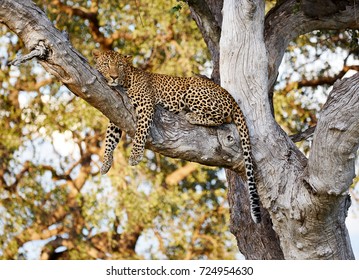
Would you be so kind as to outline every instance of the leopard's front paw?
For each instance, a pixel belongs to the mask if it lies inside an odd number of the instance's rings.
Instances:
[[[131,154],[129,160],[129,164],[132,166],[134,166],[140,163],[143,157],[141,156],[143,155],[135,155]]]
[[[102,165],[100,169],[100,173],[103,175],[107,173],[110,169],[113,161],[113,157],[112,154],[105,154]]]

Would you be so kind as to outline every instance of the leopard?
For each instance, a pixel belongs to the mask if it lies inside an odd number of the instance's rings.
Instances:
[[[238,104],[229,92],[211,80],[199,76],[181,77],[149,72],[133,66],[132,57],[112,50],[103,51],[95,48],[92,52],[95,63],[95,67],[104,77],[110,87],[120,87],[125,90],[134,108],[137,121],[129,162],[130,166],[136,165],[142,160],[147,139],[153,122],[155,107],[159,105],[170,112],[177,113],[184,112],[185,119],[191,124],[212,127],[232,122],[236,125],[240,138],[249,194],[251,217],[255,223],[261,223],[260,203],[254,176],[254,171],[249,132],[245,118]],[[106,132],[105,143],[105,149],[101,173],[106,174],[111,167],[113,159],[113,153],[120,140],[122,132],[120,128],[110,121]]]

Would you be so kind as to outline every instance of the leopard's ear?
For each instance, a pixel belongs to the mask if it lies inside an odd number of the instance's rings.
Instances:
[[[93,49],[92,52],[92,54],[95,59],[95,60],[100,56],[101,52],[101,51],[97,49]]]
[[[123,57],[125,58],[126,62],[131,63],[132,63],[132,56],[130,55],[124,55]]]

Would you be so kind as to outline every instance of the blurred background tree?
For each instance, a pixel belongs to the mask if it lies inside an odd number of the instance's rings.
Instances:
[[[4,26],[0,26],[0,117],[0,125],[4,128],[0,138],[0,258],[7,259],[230,259],[238,257],[234,238],[229,232],[229,211],[226,195],[226,184],[223,170],[172,159],[147,151],[145,160],[136,168],[127,167],[131,139],[124,136],[116,151],[114,165],[107,176],[100,176],[99,168],[107,119],[96,110],[75,96],[43,70],[34,60],[17,68],[6,66],[23,47],[21,41]],[[180,76],[210,73],[211,64],[206,46],[184,2],[158,0],[150,1],[80,1],[45,0],[36,2],[60,30],[66,31],[74,47],[92,62],[91,49],[115,49],[133,56],[135,65],[146,70]],[[344,30],[339,32],[316,32],[302,36],[290,45],[285,58],[286,62],[275,87],[274,108],[276,119],[289,134],[297,134],[315,125],[318,111],[326,98],[327,88],[350,70],[358,71],[358,31]],[[310,138],[297,143],[306,153],[310,145]],[[323,56],[333,63],[325,63],[319,59]],[[275,1],[267,1],[270,8]]]

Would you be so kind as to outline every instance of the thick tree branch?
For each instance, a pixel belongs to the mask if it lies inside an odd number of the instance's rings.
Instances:
[[[306,252],[311,247],[316,247],[309,255],[309,259],[353,259],[354,257],[345,223],[348,207],[350,203],[348,192],[354,176],[354,163],[359,142],[359,72],[352,77],[336,82],[332,91],[326,103],[321,112],[321,116],[317,125],[308,162],[303,174],[303,181],[306,185],[307,191],[292,188],[292,206],[291,216],[300,223],[297,232],[292,231],[292,240],[303,240],[298,244],[285,243],[291,247],[289,251],[294,251],[298,247],[300,252]],[[316,235],[320,232],[320,238]]]
[[[268,199],[272,190],[279,187],[270,183],[281,179],[272,177],[282,176],[275,170],[284,162],[276,161],[277,155],[273,153],[283,154],[285,150],[279,150],[275,147],[281,146],[286,147],[289,143],[277,126],[270,112],[267,91],[267,58],[263,35],[264,7],[263,1],[240,1],[230,0],[224,2],[222,31],[220,43],[220,61],[221,85],[225,88],[238,100],[245,115],[249,128],[254,160],[257,166],[256,183],[263,206],[268,209],[270,204]],[[261,234],[272,236],[276,235],[272,230],[272,224],[265,209],[262,210],[263,222],[255,227],[251,225],[249,216],[246,209],[247,202],[243,200],[247,197],[247,191],[242,182],[231,173],[227,172],[230,187],[229,200],[231,204],[231,232],[237,236],[238,245],[245,253],[247,259],[256,259],[260,258],[273,259],[282,258],[281,250],[278,238],[271,238],[267,246],[276,249],[272,252],[268,251],[258,252],[254,248],[263,248],[263,246],[250,246],[262,242]],[[246,227],[245,234],[241,234],[242,227]],[[245,237],[245,243],[240,239]]]
[[[352,77],[336,82],[333,89],[326,103],[322,109],[320,118],[318,122],[308,163],[309,181],[313,189],[320,193],[324,193],[340,195],[347,192],[355,175],[354,169],[356,154],[359,144],[359,72]]]
[[[0,11],[0,22],[5,24],[21,38],[27,48],[31,50],[36,48],[43,41],[48,51],[48,57],[39,61],[43,67],[57,78],[75,94],[99,110],[131,136],[134,135],[135,128],[134,113],[129,99],[120,89],[116,91],[109,87],[102,76],[87,63],[86,59],[73,48],[62,33],[54,27],[43,12],[30,1],[22,0],[16,2],[7,0],[1,2]],[[238,164],[242,159],[242,152],[239,142],[239,136],[233,124],[212,128],[191,125],[185,119],[183,115],[175,115],[159,107],[158,108],[147,147],[155,151],[171,157],[178,157],[186,160],[193,161],[208,165],[223,166],[237,170],[242,170],[243,166]],[[196,139],[202,139],[205,141],[193,141]]]
[[[278,1],[278,3],[272,10],[267,13],[265,20],[265,41],[268,54],[268,66],[269,88],[272,88],[276,80],[279,66],[282,60],[285,50],[290,42],[300,35],[319,29],[331,29],[336,30],[350,28],[355,29],[359,29],[358,9],[355,5],[355,0],[343,1],[313,1],[305,0],[301,1],[293,0]],[[214,66],[212,77],[215,81],[219,81],[219,77],[216,77],[217,73],[216,66],[219,61],[219,48],[216,48],[218,35],[212,36],[218,32],[221,32],[222,20],[222,15],[215,13],[222,10],[223,4],[222,0],[201,0],[197,1],[186,1],[191,8],[192,14],[198,26],[201,31],[211,53]],[[201,18],[207,21],[212,21],[213,25],[205,24]]]

